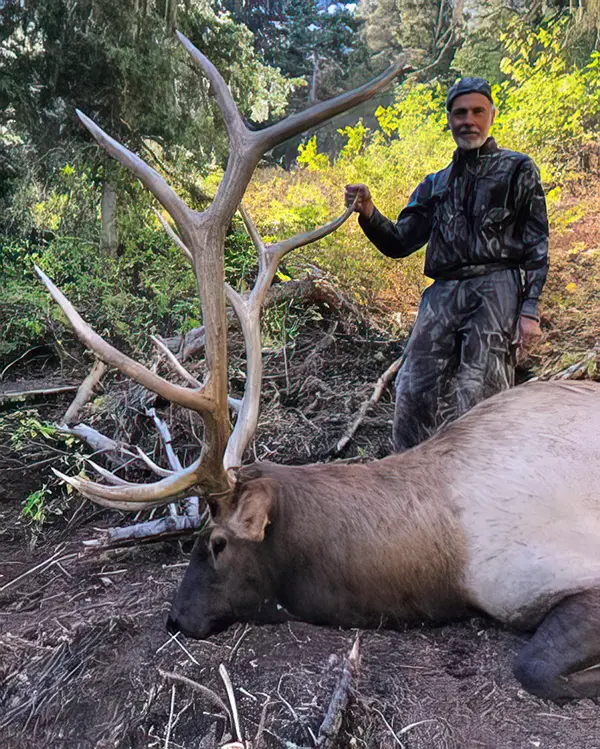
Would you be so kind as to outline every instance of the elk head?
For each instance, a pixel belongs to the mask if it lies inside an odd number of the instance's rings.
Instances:
[[[277,511],[277,482],[269,478],[259,478],[252,480],[239,482],[226,500],[211,507],[212,527],[209,533],[198,538],[192,551],[190,562],[176,596],[166,625],[172,633],[180,631],[189,637],[202,638],[219,631],[237,621],[252,621],[262,623],[272,623],[289,619],[287,613],[278,605],[274,581],[270,574],[273,540],[269,528]]]

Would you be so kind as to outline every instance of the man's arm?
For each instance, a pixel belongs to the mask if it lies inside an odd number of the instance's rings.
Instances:
[[[524,299],[521,310],[521,314],[539,320],[538,309],[538,301],[545,283],[548,271],[548,222],[545,197],[539,173],[534,163],[529,159],[520,169],[517,180],[517,205],[521,207],[523,251],[522,267],[525,272],[525,288]]]
[[[545,198],[539,173],[534,163],[529,159],[522,166],[517,177],[517,186],[516,205],[521,207],[523,250],[523,258],[521,266],[525,272],[525,288],[519,323],[519,334],[520,348],[529,349],[541,337],[541,329],[539,325],[538,301],[547,277],[548,267],[548,223]]]
[[[413,193],[408,204],[400,214],[396,223],[382,215],[374,204],[367,186],[360,184],[346,185],[346,204],[350,205],[358,198],[355,209],[359,214],[359,224],[370,241],[386,256],[394,258],[406,257],[427,243],[431,233],[433,214],[433,201],[431,197],[432,186],[429,178],[426,178]]]

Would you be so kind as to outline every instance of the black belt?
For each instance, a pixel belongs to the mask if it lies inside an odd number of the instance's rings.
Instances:
[[[445,271],[438,273],[434,276],[430,276],[436,280],[461,280],[483,276],[500,271],[514,270],[519,270],[519,265],[511,265],[504,263],[489,263],[485,264],[466,266],[452,270]]]

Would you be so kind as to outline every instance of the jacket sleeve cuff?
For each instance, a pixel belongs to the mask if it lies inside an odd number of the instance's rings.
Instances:
[[[538,306],[538,300],[530,298],[524,301],[522,305],[520,314],[526,317],[528,317],[539,321]]]
[[[371,230],[375,229],[384,221],[384,217],[376,207],[375,207],[374,211],[371,216],[372,217],[367,218],[359,214],[358,218],[358,222],[361,227],[365,232]]]

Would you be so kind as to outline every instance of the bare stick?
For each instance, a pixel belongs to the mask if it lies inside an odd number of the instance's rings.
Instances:
[[[171,693],[171,699],[170,710],[167,728],[165,738],[164,749],[169,749],[170,737],[172,726],[174,710],[176,687],[173,683]]]
[[[153,418],[156,428],[164,445],[169,464],[175,473],[182,470],[182,466],[172,446],[172,440],[170,432],[167,425],[163,420],[159,418],[154,408],[147,409],[147,414]],[[190,496],[185,500],[186,510],[186,514],[193,516],[198,516],[199,512],[199,500],[197,496]],[[172,517],[176,517],[178,514],[176,504],[169,505],[169,511]]]
[[[174,536],[186,535],[203,528],[209,516],[206,511],[200,518],[180,515],[176,517],[167,516],[129,526],[105,529],[103,538],[87,540],[82,543],[87,548],[115,548],[121,546],[129,546],[134,542],[150,540],[157,541]]]
[[[170,432],[167,425],[157,414],[155,408],[149,408],[146,412],[154,421],[155,426],[160,436],[165,448],[165,450],[169,464],[174,471],[179,471],[182,467],[180,462],[172,447],[172,440]]]
[[[330,701],[325,717],[319,729],[318,737],[316,745],[324,749],[334,749],[338,744],[338,736],[344,713],[349,700],[349,694],[352,682],[358,675],[360,652],[358,635],[350,653],[344,664],[338,683]]]
[[[237,739],[241,744],[243,741],[235,696],[230,677],[224,664],[219,665],[219,673],[224,683],[230,703],[233,720],[233,724]]]
[[[106,371],[107,367],[105,363],[99,360],[96,360],[90,372],[82,382],[75,398],[65,413],[63,418],[63,422],[68,425],[77,422],[81,408],[88,402],[92,395],[94,389],[98,384]]]
[[[378,402],[384,390],[400,368],[402,361],[402,356],[390,365],[377,381],[374,391],[368,400],[363,403],[355,420],[344,436],[339,440],[334,449],[333,454],[339,454],[345,449],[358,429],[370,408]]]
[[[179,683],[187,686],[198,692],[210,700],[213,705],[223,711],[229,722],[229,725],[233,725],[232,717],[230,711],[224,701],[211,689],[182,675],[167,671],[159,668],[159,672],[162,677]]]
[[[104,435],[97,430],[85,424],[80,423],[72,426],[58,425],[57,430],[62,433],[73,435],[88,443],[91,448],[96,452],[112,452],[119,453],[124,452],[122,446],[114,440]]]
[[[47,569],[60,562],[77,557],[77,553],[73,553],[61,556],[65,546],[63,544],[51,557],[38,564],[7,583],[0,587],[0,593],[19,582],[26,577],[33,573],[43,569]]]
[[[0,403],[33,398],[41,395],[50,396],[78,390],[78,385],[71,385],[69,386],[61,386],[49,388],[35,389],[23,391],[0,393]]]

